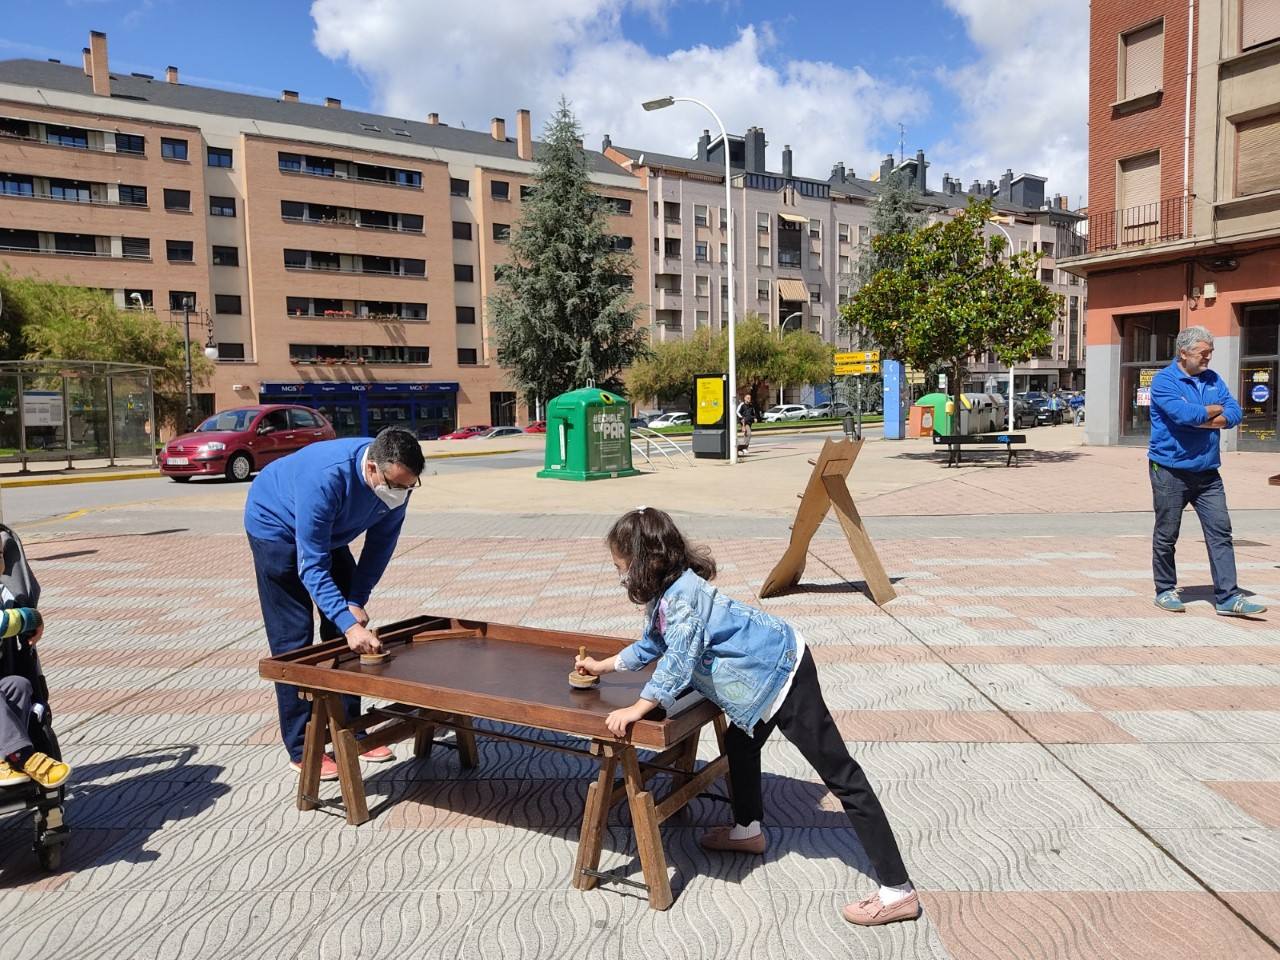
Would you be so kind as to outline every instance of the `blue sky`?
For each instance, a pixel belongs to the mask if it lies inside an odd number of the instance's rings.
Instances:
[[[927,150],[934,187],[943,174],[996,179],[1005,167],[1050,176],[1049,191],[1067,190],[1074,204],[1083,192],[1087,63],[1087,0],[946,0],[767,3],[750,0],[472,0],[470,6],[438,0],[15,0],[22,13],[5,20],[21,27],[0,37],[0,57],[57,57],[74,64],[91,28],[108,32],[112,69],[161,74],[168,63],[177,64],[185,81],[274,95],[288,86],[312,101],[335,95],[351,106],[420,118],[435,110],[448,122],[483,128],[490,117],[530,107],[539,126],[562,93],[572,99],[591,146],[607,131],[616,142],[686,155],[708,118],[692,106],[645,116],[636,103],[667,92],[701,97],[717,108],[732,131],[759,124],[768,132],[771,167],[786,141],[795,149],[797,172],[823,176],[838,159],[866,175],[884,152],[898,148],[898,123],[906,124],[906,151]],[[1045,74],[1046,56],[1062,68]]]

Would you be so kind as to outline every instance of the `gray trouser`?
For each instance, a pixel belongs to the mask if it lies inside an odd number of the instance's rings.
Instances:
[[[1221,606],[1239,592],[1234,554],[1231,523],[1226,504],[1224,487],[1218,470],[1191,471],[1169,468],[1149,461],[1155,520],[1153,535],[1153,572],[1157,595],[1177,586],[1175,552],[1183,511],[1188,504],[1192,505],[1200,521],[1208,554],[1214,589],[1214,603]]]
[[[25,678],[17,675],[0,677],[0,758],[32,747],[29,733],[29,724],[33,702],[33,685]]]

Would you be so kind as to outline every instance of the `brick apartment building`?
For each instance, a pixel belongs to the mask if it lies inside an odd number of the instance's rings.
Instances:
[[[185,85],[171,66],[164,79],[109,72],[106,36],[94,33],[80,65],[24,60],[0,61],[0,264],[14,271],[104,289],[121,308],[151,310],[182,324],[188,307],[197,350],[207,340],[218,347],[216,373],[197,401],[202,411],[261,401],[297,401],[323,409],[341,434],[369,433],[397,423],[429,436],[467,422],[511,423],[525,415],[493,354],[484,307],[534,171],[535,152],[529,111],[518,111],[514,138],[497,118],[488,133],[445,126],[435,114],[421,122],[350,111],[333,99],[324,106],[302,103],[291,90],[274,99]],[[637,180],[594,151],[587,151],[591,180],[614,207],[610,226],[620,246],[647,247],[646,193]],[[643,260],[632,282],[639,298],[649,286]]]
[[[1280,55],[1280,0],[1093,0],[1091,11],[1089,211],[1085,252],[1060,265],[1088,279],[1087,368],[1088,373],[1087,438],[1092,444],[1144,443],[1149,433],[1149,384],[1156,371],[1171,361],[1177,331],[1194,324],[1208,328],[1217,341],[1213,366],[1228,380],[1246,412],[1240,429],[1223,434],[1224,449],[1278,449],[1276,388],[1280,373]]]

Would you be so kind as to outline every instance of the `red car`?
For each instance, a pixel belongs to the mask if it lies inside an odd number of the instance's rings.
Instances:
[[[223,475],[229,480],[243,481],[272,461],[314,442],[335,439],[336,433],[324,416],[310,408],[291,405],[253,405],[219,412],[199,425],[194,432],[180,435],[167,443],[160,457],[160,472],[178,482],[188,482],[192,477]]]
[[[525,429],[525,433],[537,433],[546,434],[546,421],[543,420],[531,422]]]
[[[471,426],[463,427],[450,433],[442,435],[439,439],[446,440],[452,440],[469,439],[477,436],[491,429],[490,425],[473,425]]]

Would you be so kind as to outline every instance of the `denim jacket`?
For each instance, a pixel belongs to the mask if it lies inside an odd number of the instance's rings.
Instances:
[[[618,653],[618,662],[625,670],[637,670],[657,659],[657,667],[640,695],[669,710],[678,696],[690,687],[720,706],[731,722],[750,734],[762,712],[773,702],[795,667],[796,643],[792,627],[755,607],[730,599],[689,569],[651,607],[643,637]]]

